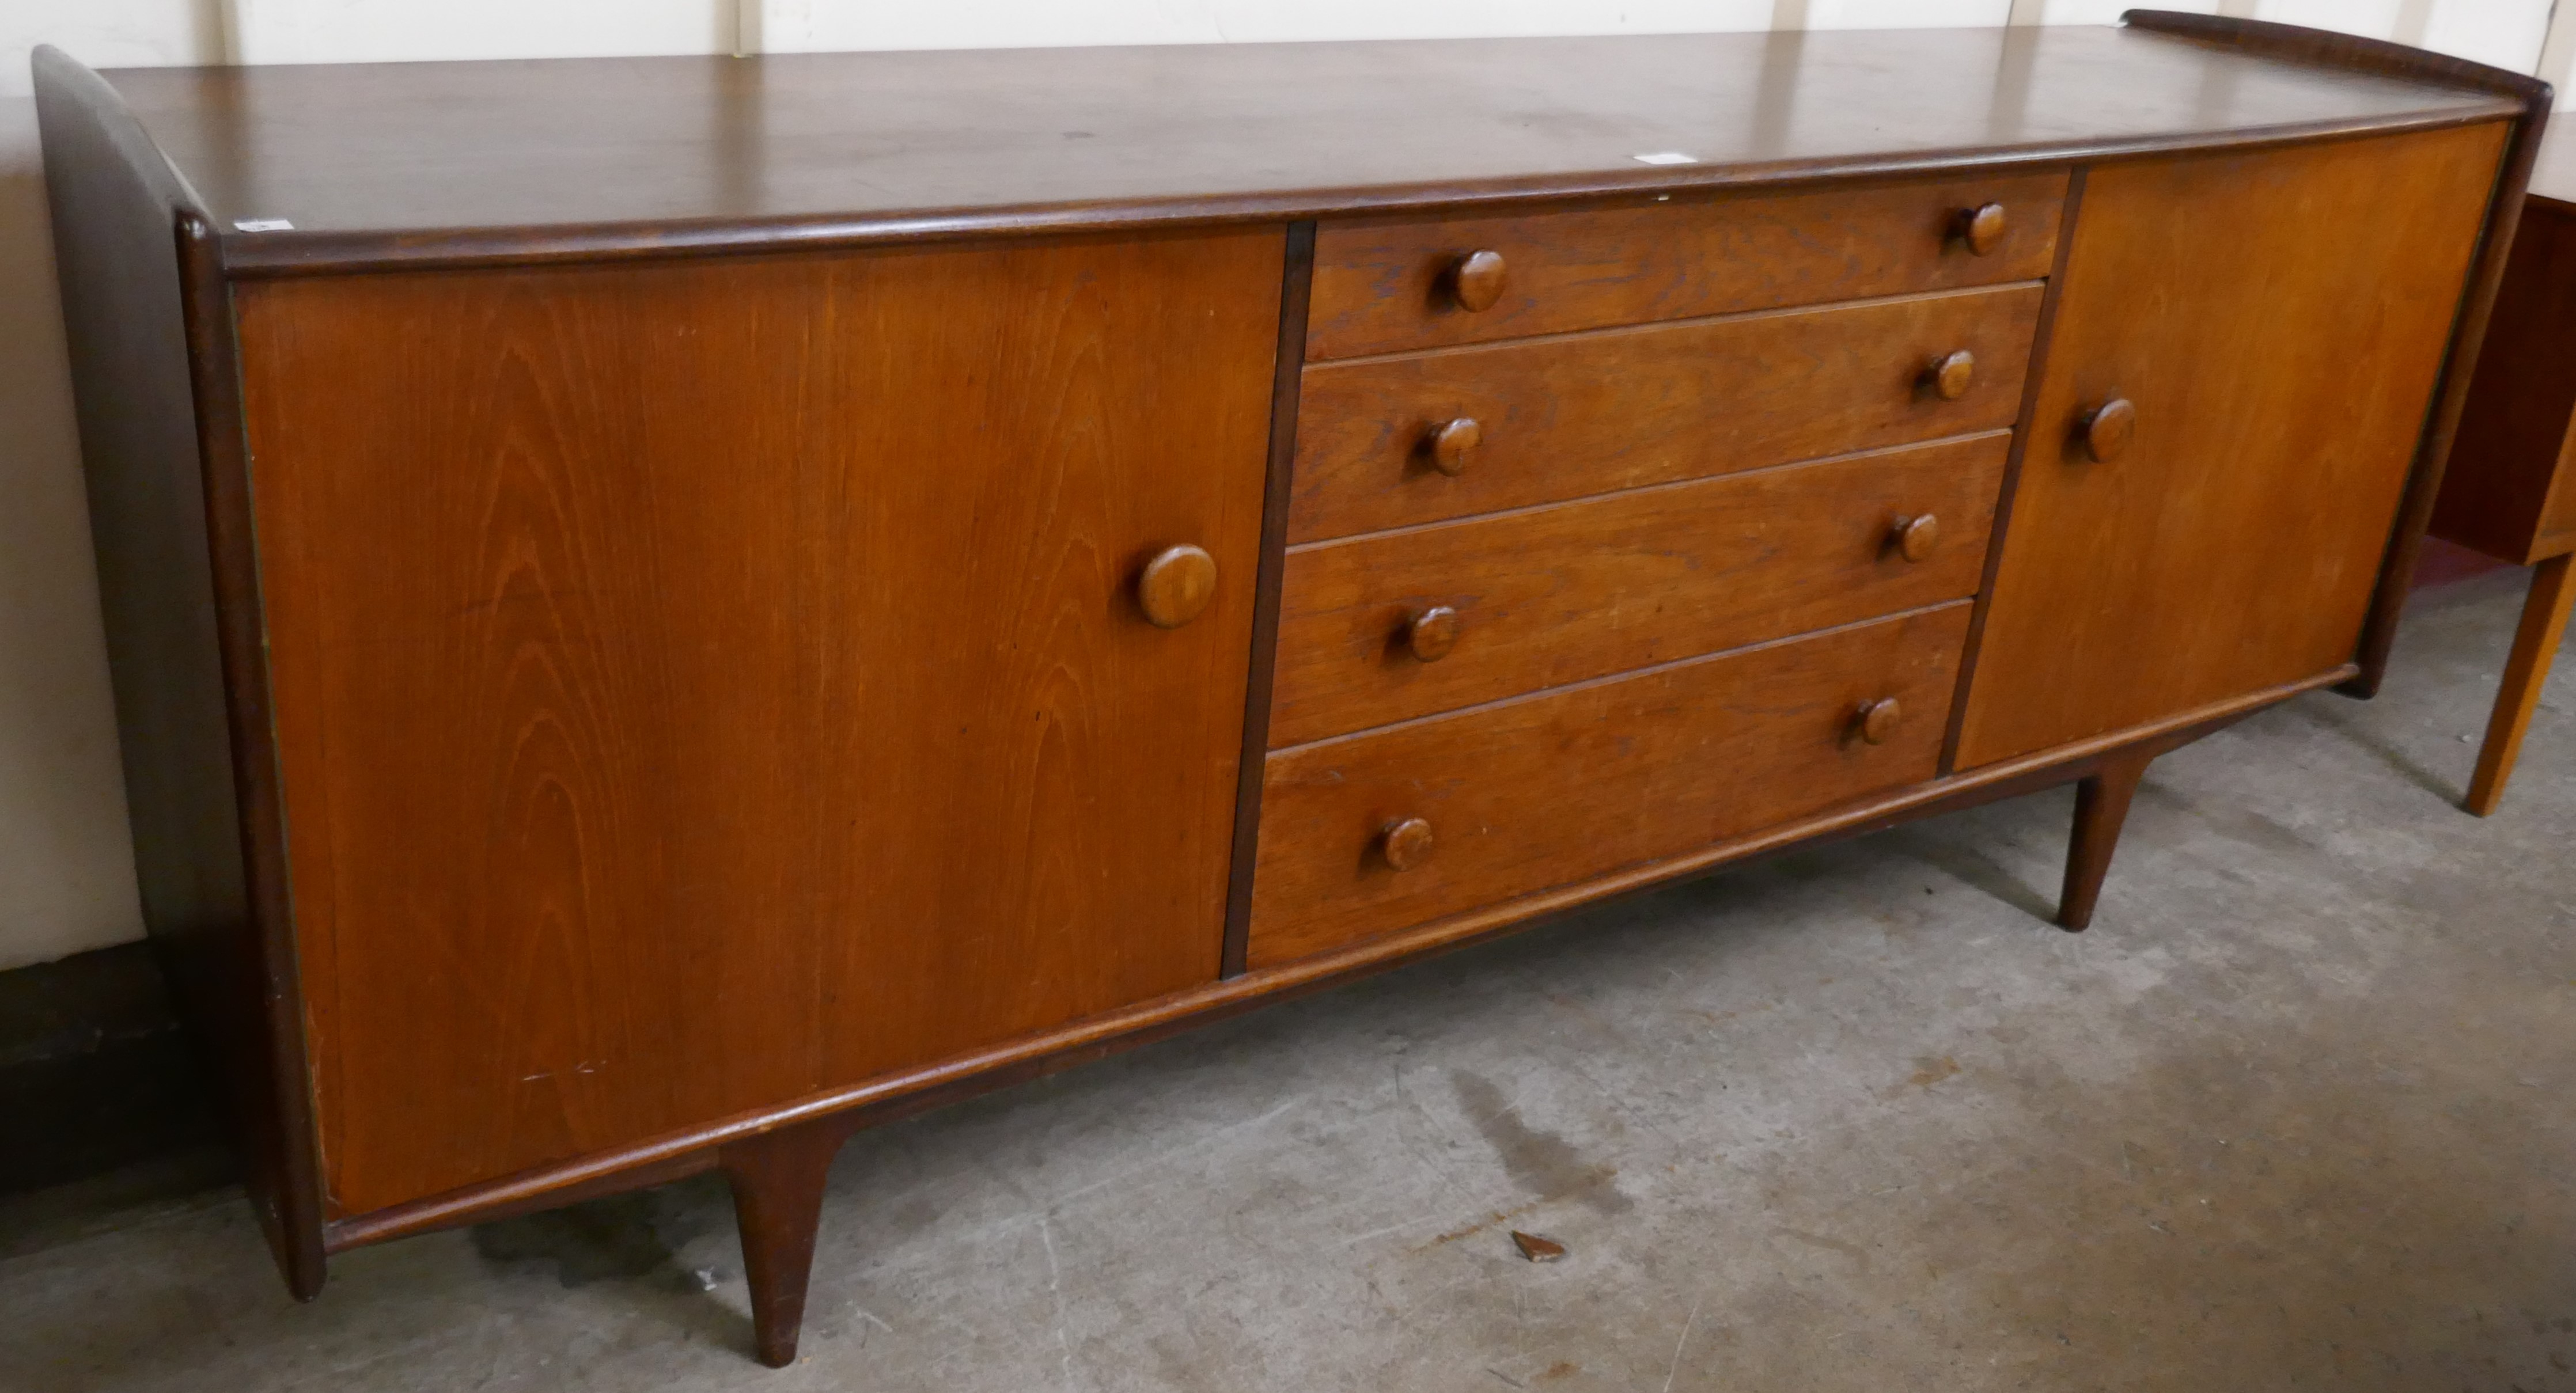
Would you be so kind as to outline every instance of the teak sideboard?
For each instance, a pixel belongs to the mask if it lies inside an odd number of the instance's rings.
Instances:
[[[793,1358],[825,1167],[848,1131],[1623,891],[1790,846],[2071,781],[2081,785],[2060,921],[2088,921],[2131,793],[2154,756],[2305,689],[2376,684],[2527,177],[2544,84],[2408,49],[2251,22],[2138,12],[2123,27],[95,72],[40,51],[40,112],[147,919],[229,1071],[255,1199],[293,1292],[313,1297],[331,1251],[721,1169],[735,1193],[762,1359]]]

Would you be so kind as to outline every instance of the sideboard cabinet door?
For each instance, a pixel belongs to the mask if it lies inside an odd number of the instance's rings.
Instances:
[[[1216,978],[1244,698],[1284,239],[1277,230],[574,268],[272,280],[241,287],[240,328],[296,919],[331,1208],[355,1214],[849,1084]]]
[[[2184,713],[2200,706],[2328,672],[2352,659],[2426,414],[2500,160],[2506,127],[2486,124],[2424,134],[2099,166],[2086,182],[1955,760],[1963,769]]]

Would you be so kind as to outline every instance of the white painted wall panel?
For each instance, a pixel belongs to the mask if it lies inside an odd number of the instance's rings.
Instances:
[[[1999,26],[2006,23],[2011,9],[2010,0],[1809,0],[1808,26],[1817,29]]]
[[[2538,62],[2551,18],[2551,0],[2436,0],[2419,43],[2434,50],[2521,71],[2531,71]]]
[[[60,47],[91,66],[162,66],[221,61],[225,53],[223,0],[0,0],[0,98],[26,96],[31,90],[29,67],[31,50],[40,42]]]
[[[2381,38],[2395,36],[2402,11],[2409,8],[2410,0],[2264,0],[2253,12],[2259,18]],[[2425,0],[2411,0],[2413,6],[2420,9]]]
[[[241,61],[256,63],[361,62],[545,56],[606,56],[731,51],[735,41],[736,0],[382,0],[232,0],[237,51]]]
[[[952,0],[936,5],[885,3],[880,0],[744,0],[760,7],[754,23],[766,51],[1177,43],[1761,30],[1771,28],[1777,11],[1797,8],[1800,0],[1635,0],[1610,5],[1597,0]]]

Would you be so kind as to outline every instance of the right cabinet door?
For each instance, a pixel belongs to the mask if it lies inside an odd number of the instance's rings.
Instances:
[[[2102,165],[2087,178],[1954,761],[1963,769],[2134,726],[2334,669],[2352,658],[2427,412],[2502,154],[2507,127],[2489,124],[2419,134],[2339,141],[2270,151]]]

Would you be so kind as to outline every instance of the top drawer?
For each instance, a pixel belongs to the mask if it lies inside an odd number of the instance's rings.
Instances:
[[[1502,338],[2040,278],[2050,272],[2068,181],[2064,170],[1780,195],[1701,195],[1545,214],[1424,221],[1327,223],[1318,231],[1306,354],[1313,361]],[[1976,209],[2000,208],[2000,226],[1972,240],[1964,230]],[[1477,253],[1488,253],[1462,289],[1458,271]]]

